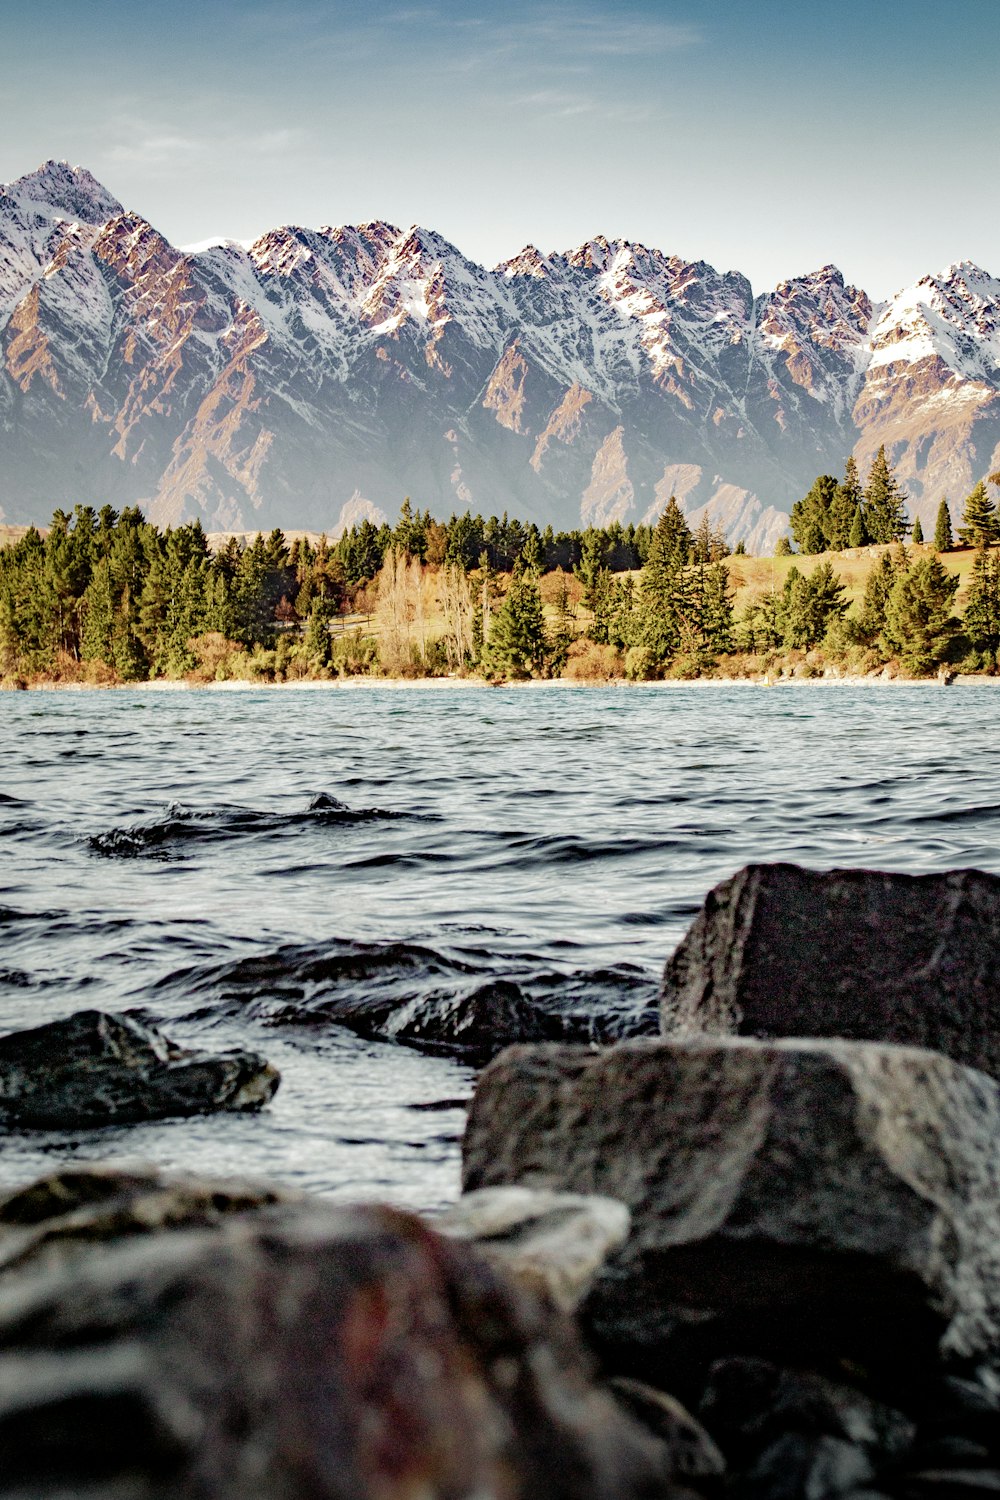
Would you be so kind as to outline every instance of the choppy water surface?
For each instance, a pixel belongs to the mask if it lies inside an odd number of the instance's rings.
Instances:
[[[95,1132],[10,1136],[0,1154],[0,1184],[20,1182],[64,1158],[135,1157],[202,1171],[263,1174],[339,1197],[380,1197],[429,1208],[458,1192],[458,1145],[472,1073],[453,1061],[358,1038],[323,1020],[323,996],[375,987],[400,996],[505,977],[539,998],[565,987],[581,1006],[654,995],[660,969],[711,886],[750,860],[790,859],[815,866],[864,865],[915,872],[969,865],[1000,872],[1000,795],[993,767],[996,690],[986,685],[942,691],[938,686],[737,688],[324,690],[0,694],[0,1030],[31,1024],[86,1006],[147,1006],[180,1041],[255,1046],[282,1068],[284,1087],[262,1116],[221,1116]]]

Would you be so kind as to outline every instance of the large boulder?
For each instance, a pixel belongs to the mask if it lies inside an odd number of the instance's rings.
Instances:
[[[278,1071],[260,1055],[245,1050],[213,1054],[180,1048],[141,1015],[87,1010],[48,1024],[0,1037],[0,1125],[15,1128],[75,1128],[228,1110],[257,1111],[272,1098],[281,1080]]]
[[[864,870],[811,871],[790,864],[750,865],[710,892],[699,915],[664,970],[660,1023],[666,1036],[700,1032],[775,1037],[840,1037],[926,1047],[1000,1077],[1000,878],[971,870],[916,876]]]
[[[279,1206],[202,1231],[180,1230],[78,1257],[64,1267],[23,1273],[6,1283],[0,1308],[0,1494],[50,1500],[63,1495],[129,1496],[129,1500],[300,1500],[415,1500],[418,1495],[450,1500],[653,1500],[670,1495],[664,1444],[639,1426],[591,1380],[590,1366],[570,1323],[547,1302],[502,1277],[465,1244],[440,1237],[414,1217],[393,1210]]]
[[[602,1052],[563,1046],[515,1047],[496,1060],[479,1079],[465,1133],[463,1183],[470,1191],[507,1184],[620,1198],[632,1212],[630,1238],[599,1273],[580,1314],[612,1367],[689,1396],[710,1361],[736,1352],[835,1367],[844,1362],[909,1374],[939,1357],[987,1357],[1000,1348],[1000,1091],[991,1078],[925,1050],[839,1041],[758,1041],[697,1036],[684,1041],[630,1042]],[[690,1371],[694,1386],[677,1385],[683,1371]]]

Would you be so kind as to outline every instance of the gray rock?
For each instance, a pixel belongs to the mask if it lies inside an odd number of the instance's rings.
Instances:
[[[923,1471],[906,1476],[896,1492],[907,1500],[975,1500],[979,1497],[1000,1494],[1000,1469],[939,1469]]]
[[[181,1048],[166,1038],[142,1016],[88,1010],[39,1027],[0,1037],[0,1124],[12,1128],[75,1128],[228,1110],[253,1112],[271,1100],[281,1080],[278,1071],[257,1053],[236,1050],[216,1055]]]
[[[622,1404],[641,1422],[655,1433],[665,1444],[669,1457],[670,1476],[694,1481],[719,1479],[726,1473],[726,1461],[718,1446],[702,1425],[674,1396],[640,1381],[625,1377],[615,1377],[609,1383],[611,1389]]]
[[[479,1251],[503,1270],[544,1289],[560,1308],[570,1313],[578,1307],[611,1254],[624,1244],[629,1235],[630,1217],[628,1207],[616,1200],[604,1197],[537,1191],[521,1187],[501,1187],[465,1194],[456,1205],[435,1218],[434,1227],[441,1233],[474,1241]]]
[[[667,1500],[663,1446],[592,1382],[590,1364],[569,1321],[548,1303],[495,1272],[470,1246],[439,1236],[414,1217],[385,1208],[280,1207],[226,1222],[214,1231],[180,1230],[80,1257],[59,1270],[12,1279],[0,1299],[0,1495],[35,1496],[127,1492],[133,1500],[302,1500],[413,1500],[417,1495],[512,1500]]]
[[[806,1436],[790,1431],[770,1445],[740,1477],[735,1492],[744,1500],[827,1500],[844,1495],[873,1477],[872,1465],[864,1450],[841,1439],[827,1436]]]
[[[122,1168],[100,1165],[70,1166],[0,1198],[0,1273],[12,1273],[28,1267],[50,1266],[91,1249],[96,1245],[183,1228],[220,1226],[230,1215],[250,1213],[271,1204],[305,1202],[302,1195],[268,1184],[233,1179],[215,1180],[160,1173],[156,1168]]]
[[[840,1359],[902,1370],[936,1355],[975,1356],[998,1346],[1000,1330],[1000,1088],[987,1076],[923,1050],[839,1041],[757,1041],[699,1036],[685,1041],[631,1042],[600,1052],[562,1046],[512,1047],[480,1075],[462,1147],[465,1190],[512,1184],[621,1198],[632,1210],[631,1238],[600,1275],[581,1313],[607,1359],[619,1370],[688,1396],[677,1384],[678,1368],[740,1352],[772,1357],[779,1363],[832,1367]]]
[[[666,1036],[697,1032],[775,1037],[840,1037],[926,1047],[998,1076],[1000,1065],[1000,878],[971,870],[916,876],[861,870],[809,871],[790,864],[751,865],[715,888],[664,971],[660,1022]]]

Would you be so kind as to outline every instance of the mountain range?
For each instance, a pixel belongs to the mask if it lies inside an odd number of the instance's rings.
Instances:
[[[788,509],[820,472],[841,473],[848,453],[864,468],[883,442],[927,531],[943,495],[959,502],[978,479],[1000,467],[1000,281],[965,261],[876,305],[830,264],[755,297],[747,278],[603,235],[564,253],[543,254],[532,246],[492,269],[482,268],[433,231],[374,222],[354,226],[274,229],[250,245],[225,240],[179,250],[80,167],[52,161],[0,190],[0,522],[45,521],[56,506],[137,503],[161,525],[196,517],[215,532],[300,527],[330,532],[363,517],[394,519],[403,496],[438,515],[469,509],[562,526],[654,520],[673,492],[695,524],[705,513],[751,551],[769,550],[786,527]]]

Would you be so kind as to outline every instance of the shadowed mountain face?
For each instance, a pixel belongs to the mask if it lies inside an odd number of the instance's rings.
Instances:
[[[602,236],[564,255],[544,256],[532,247],[491,271],[477,265],[433,232],[375,223],[354,227],[272,230],[249,248],[229,241],[186,254],[120,205],[87,171],[52,162],[0,192],[0,521],[44,521],[56,505],[137,503],[163,525],[200,516],[211,531],[304,527],[331,532],[364,516],[395,515],[403,495],[434,511],[508,512],[557,526],[654,519],[674,492],[695,523],[704,511],[752,551],[770,548],[786,526],[788,508],[822,471],[839,473],[852,450],[864,465],[883,441],[927,529],[943,493],[956,500],[1000,463],[1000,283],[967,262],[917,284],[878,309],[830,265],[755,299],[746,278]]]

